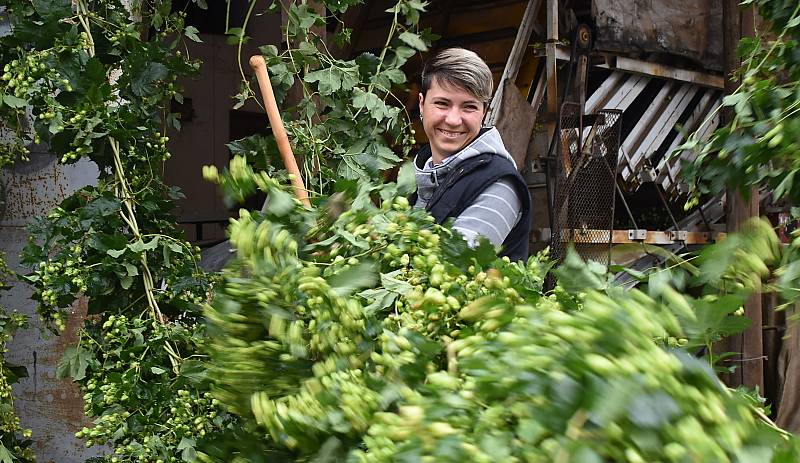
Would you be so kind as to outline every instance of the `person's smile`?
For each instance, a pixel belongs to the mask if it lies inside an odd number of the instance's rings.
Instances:
[[[428,138],[432,154],[432,160],[435,165],[461,150],[477,137],[485,111],[485,105],[476,97],[464,89],[434,79],[424,97],[420,94],[420,112],[422,116],[423,127]]]

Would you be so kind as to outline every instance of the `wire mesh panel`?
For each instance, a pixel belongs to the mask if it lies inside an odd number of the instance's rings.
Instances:
[[[621,128],[621,110],[602,110],[590,115],[581,115],[579,104],[567,102],[562,105],[560,120],[559,146],[557,154],[555,188],[551,245],[551,256],[559,261],[565,257],[568,246],[571,242],[582,258],[609,265],[614,213],[616,170]]]

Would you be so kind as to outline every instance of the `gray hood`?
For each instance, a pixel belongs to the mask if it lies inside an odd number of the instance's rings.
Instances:
[[[424,165],[420,165],[419,155],[415,156],[414,163],[418,198],[415,207],[424,208],[439,185],[445,182],[448,175],[463,161],[482,154],[491,153],[505,157],[516,167],[516,163],[504,145],[499,132],[496,128],[483,129],[473,141],[460,151],[450,156],[437,166],[433,166],[431,158]]]

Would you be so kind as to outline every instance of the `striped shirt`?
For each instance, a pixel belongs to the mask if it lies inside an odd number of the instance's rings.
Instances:
[[[455,220],[453,228],[461,233],[470,246],[476,246],[479,235],[487,237],[493,245],[498,246],[502,243],[519,220],[521,216],[521,203],[511,181],[507,179],[501,179],[485,189],[470,206],[465,209]]]
[[[493,245],[500,246],[521,217],[521,202],[510,179],[501,179],[485,189],[455,220],[453,228],[461,233],[471,246],[476,246],[479,235],[487,237]],[[433,165],[432,158],[428,158],[424,163],[420,163],[418,157],[414,162],[417,187],[417,200],[414,207],[425,208],[437,189],[462,161],[485,153],[490,153],[505,157],[516,167],[513,159],[504,146],[500,135],[496,128],[483,129],[479,136],[459,152],[446,158],[439,165]]]

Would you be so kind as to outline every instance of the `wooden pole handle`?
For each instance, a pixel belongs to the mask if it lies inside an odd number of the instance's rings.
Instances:
[[[260,55],[255,55],[250,58],[249,63],[256,76],[270,124],[278,146],[279,151],[285,167],[292,176],[292,183],[296,197],[307,207],[311,206],[305,186],[281,118],[268,74],[265,59]]]

